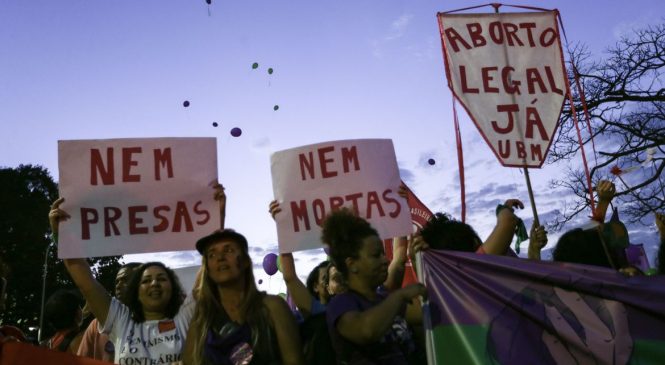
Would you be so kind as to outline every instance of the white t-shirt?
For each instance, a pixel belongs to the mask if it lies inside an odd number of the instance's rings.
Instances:
[[[196,302],[192,300],[186,301],[173,319],[155,320],[150,320],[139,323],[132,321],[130,309],[115,298],[112,299],[106,322],[99,332],[108,334],[109,338],[115,345],[115,354],[114,363],[124,365],[160,365],[180,361],[189,324],[194,312]]]

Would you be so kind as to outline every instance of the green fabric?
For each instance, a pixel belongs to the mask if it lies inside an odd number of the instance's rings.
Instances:
[[[452,364],[450,365],[465,364],[491,364],[495,363],[487,356],[486,345],[489,327],[485,325],[448,325],[448,326],[436,326],[433,331],[433,341],[435,349],[435,357],[437,365]]]
[[[664,341],[648,340],[634,340],[632,353],[628,364],[635,365],[650,365],[663,364],[665,360],[663,357],[663,348],[665,345]]]

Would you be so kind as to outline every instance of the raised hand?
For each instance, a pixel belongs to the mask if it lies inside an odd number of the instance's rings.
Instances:
[[[282,210],[278,201],[277,203],[277,200],[274,200],[270,202],[269,207],[269,212],[271,215],[274,220],[275,218],[275,217],[278,213],[282,211]]]
[[[51,230],[54,235],[57,235],[59,230],[59,223],[66,220],[70,218],[70,215],[63,210],[59,208],[61,204],[65,201],[65,197],[61,197],[56,200],[52,205],[48,216],[50,225],[51,226]]]

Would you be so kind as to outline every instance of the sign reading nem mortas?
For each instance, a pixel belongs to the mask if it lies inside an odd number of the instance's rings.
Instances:
[[[543,12],[476,14],[439,14],[440,31],[442,37],[446,70],[449,86],[456,97],[464,107],[503,166],[540,167],[544,161],[554,134],[567,90],[563,60],[557,22],[557,11]]]
[[[381,238],[407,235],[411,233],[411,220],[407,201],[398,195],[400,178],[392,141],[379,139],[365,139],[328,142],[295,148],[274,153],[271,157],[271,168],[274,194],[283,211],[275,216],[277,225],[279,248],[280,252],[289,252],[320,247],[321,224],[328,213],[345,206],[355,210],[360,216],[368,220],[378,232]]]
[[[217,178],[216,138],[152,138],[145,139],[74,140],[58,142],[60,196],[66,199],[61,207],[72,217],[60,224],[58,254],[60,258],[104,256],[163,251],[191,250],[196,240],[220,227],[220,216],[218,204],[214,201],[212,184]]]

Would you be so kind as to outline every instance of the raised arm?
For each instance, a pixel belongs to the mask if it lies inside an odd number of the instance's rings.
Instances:
[[[215,189],[214,195],[214,199],[219,202],[220,218],[220,229],[224,229],[225,227],[226,200],[225,189],[222,185],[217,182],[213,185],[214,191]]]
[[[510,245],[518,220],[517,216],[514,213],[514,209],[517,208],[523,209],[524,207],[523,203],[519,200],[515,199],[508,199],[503,205],[504,208],[500,209],[497,215],[497,224],[484,243],[483,248],[486,254],[504,255]]]
[[[294,317],[284,300],[278,296],[267,295],[264,299],[264,303],[269,312],[273,327],[276,335],[281,357],[281,363],[285,365],[304,365],[305,363],[299,331]]]
[[[383,285],[388,291],[393,291],[400,288],[402,285],[405,271],[405,267],[407,260],[407,250],[408,242],[406,237],[395,237],[393,240],[393,257],[388,268],[388,275]]]
[[[545,231],[544,227],[540,225],[536,225],[535,221],[531,228],[529,239],[528,258],[534,260],[541,260],[541,251],[543,247],[547,244],[547,231]]]
[[[312,306],[312,296],[307,288],[297,275],[293,255],[290,253],[280,254],[281,265],[283,278],[286,284],[287,289],[293,299],[296,306],[306,318],[311,314]],[[281,210],[279,204],[275,199],[269,203],[269,211],[273,219]]]
[[[616,192],[615,186],[612,182],[605,180],[601,180],[596,187],[596,190],[598,198],[598,203],[594,214],[593,219],[600,223],[604,223],[605,218],[607,210]]]
[[[101,324],[105,323],[110,305],[111,298],[106,290],[94,277],[86,259],[64,259],[64,264],[73,280],[88,303],[91,311]],[[68,219],[69,215],[63,210],[58,207],[64,202],[64,198],[59,198],[53,204],[49,213],[49,222],[54,236],[57,237],[59,230],[59,223],[64,220]]]
[[[391,327],[393,322],[392,320],[412,299],[426,295],[426,288],[421,284],[417,283],[397,290],[388,295],[381,303],[369,309],[362,312],[358,311],[351,311],[343,314],[337,319],[336,326],[339,333],[346,339],[358,345],[365,345],[380,340]]]

